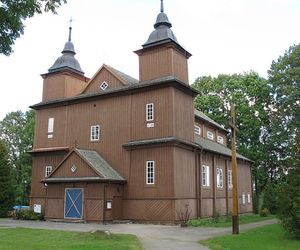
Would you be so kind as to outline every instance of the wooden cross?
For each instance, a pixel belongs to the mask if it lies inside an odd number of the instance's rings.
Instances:
[[[232,232],[233,234],[237,234],[239,233],[239,229],[238,208],[238,203],[237,182],[237,170],[236,149],[236,133],[238,130],[236,126],[235,115],[235,107],[233,103],[231,103],[230,106],[230,113],[231,117],[229,123],[230,128],[231,126],[231,133],[232,153],[232,180],[233,186],[232,193],[233,197],[232,218]]]

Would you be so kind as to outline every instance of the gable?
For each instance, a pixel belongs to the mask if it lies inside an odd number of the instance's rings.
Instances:
[[[107,82],[108,86],[106,90],[109,90],[122,87],[128,85],[126,81],[112,71],[109,66],[103,65],[90,81],[88,85],[82,93],[83,94],[99,92],[104,91],[100,87],[103,82]]]
[[[72,151],[67,157],[54,171],[51,175],[50,177],[53,178],[65,178],[84,177],[99,177],[100,175],[95,172],[75,151]],[[71,167],[72,169],[72,165],[76,167],[76,171],[72,172]]]

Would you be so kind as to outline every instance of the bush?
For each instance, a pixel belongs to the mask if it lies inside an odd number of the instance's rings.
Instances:
[[[269,183],[266,188],[264,192],[264,194],[262,208],[267,208],[271,215],[272,214],[277,214],[279,207],[279,196],[278,198],[279,185],[274,183]]]
[[[44,218],[42,214],[36,213],[31,209],[17,209],[10,212],[9,211],[9,216],[15,219],[24,220],[43,220]]]
[[[266,217],[270,214],[268,209],[267,208],[263,208],[262,210],[261,208],[260,215],[262,217]]]
[[[278,213],[281,223],[286,230],[294,237],[300,239],[300,166],[289,173],[287,177],[287,181],[281,188],[279,192],[280,198],[280,205]]]

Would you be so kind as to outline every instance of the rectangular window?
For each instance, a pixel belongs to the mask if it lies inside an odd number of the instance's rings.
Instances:
[[[194,130],[195,134],[200,135],[201,133],[201,128],[199,126],[195,125],[194,128]]]
[[[217,142],[221,144],[224,144],[224,138],[222,136],[218,136],[217,138]]]
[[[213,132],[209,131],[207,131],[207,138],[211,140],[214,140],[214,136]]]
[[[48,138],[53,138],[54,126],[54,118],[49,118],[48,121]]]
[[[204,186],[209,187],[210,185],[210,177],[209,170],[209,166],[203,165],[202,168],[202,186]]]
[[[245,205],[246,203],[246,196],[244,192],[242,195],[242,204]]]
[[[155,162],[153,161],[147,161],[146,164],[146,184],[154,184],[154,172]]]
[[[222,168],[218,168],[216,169],[217,179],[217,188],[223,188],[223,170]]]
[[[154,119],[154,105],[153,103],[149,103],[147,104],[146,105],[146,119],[147,123],[149,121],[153,121]]]
[[[228,170],[228,189],[232,189],[233,185],[232,180],[232,170]]]
[[[249,205],[251,202],[251,197],[249,193],[247,195],[247,201]]]
[[[46,166],[45,169],[45,177],[48,177],[52,171],[52,166]]]
[[[91,126],[90,136],[90,140],[93,141],[98,141],[100,138],[100,125],[95,125]]]

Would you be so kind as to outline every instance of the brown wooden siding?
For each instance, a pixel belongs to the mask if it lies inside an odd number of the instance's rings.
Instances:
[[[105,81],[108,85],[107,90],[116,88],[124,86],[124,84],[106,69],[103,66],[99,72],[97,72],[97,73],[89,83],[88,87],[84,90],[84,93],[91,93],[103,91],[100,87],[101,84]]]
[[[77,95],[86,87],[87,83],[84,79],[80,79],[71,75],[67,73],[63,73],[61,74],[52,74],[45,77],[43,85],[43,96],[42,100],[45,101],[61,98],[67,97],[71,97]]]
[[[180,91],[176,89],[173,89],[174,93],[173,102],[174,112],[174,118],[173,122],[174,126],[174,134],[177,138],[181,138],[185,140],[192,141],[194,140],[194,119],[193,98],[189,96],[186,95]]]
[[[70,156],[64,161],[60,167],[56,170],[55,171],[51,177],[83,177],[100,176],[89,166],[88,166],[86,162],[82,159],[74,152],[72,152]],[[71,171],[71,168],[74,164],[76,167],[76,171],[74,172]]]

